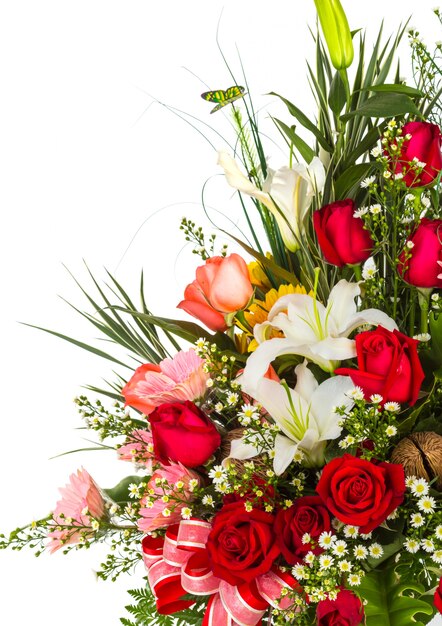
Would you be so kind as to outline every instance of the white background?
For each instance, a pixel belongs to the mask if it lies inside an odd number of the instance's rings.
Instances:
[[[230,140],[229,123],[222,113],[208,115],[211,107],[198,96],[208,88],[226,88],[233,83],[216,46],[215,35],[219,19],[220,42],[236,76],[241,76],[236,47],[237,43],[257,108],[266,107],[261,114],[263,129],[272,129],[265,111],[286,115],[266,93],[276,90],[308,111],[310,106],[305,60],[313,51],[307,26],[316,24],[312,0],[254,0],[168,1],[62,0],[3,0],[0,4],[0,105],[1,307],[0,526],[4,532],[48,513],[58,498],[57,489],[77,467],[84,465],[102,486],[112,486],[130,467],[107,452],[75,454],[49,461],[51,456],[86,445],[72,398],[87,384],[100,385],[102,378],[112,378],[111,365],[51,336],[18,324],[24,322],[55,329],[88,342],[96,333],[58,295],[84,310],[88,306],[62,264],[66,265],[82,283],[89,285],[82,258],[100,278],[106,266],[136,298],[140,269],[145,271],[148,301],[154,312],[172,317],[185,285],[192,280],[195,262],[178,229],[182,214],[205,224],[200,204],[200,190],[208,178],[208,203],[236,221],[239,208],[219,175],[215,151],[201,135],[160,104],[151,105],[153,98],[189,113],[214,126]],[[142,570],[116,584],[95,582],[94,573],[103,552],[91,551],[34,558],[31,553],[0,552],[0,624],[61,623],[65,626],[97,624],[117,626],[129,599],[124,589],[140,585]],[[344,1],[352,29],[367,26],[370,42],[377,33],[383,16],[388,34],[415,11],[411,23],[430,39],[442,38],[431,12],[433,0],[409,0],[372,0],[368,2]],[[283,154],[267,144],[277,166],[285,163]],[[407,42],[401,47],[402,73],[407,73]],[[226,146],[221,139],[210,134],[216,148]]]

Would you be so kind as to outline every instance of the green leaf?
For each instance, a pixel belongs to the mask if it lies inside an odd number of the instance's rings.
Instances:
[[[440,314],[436,317],[435,313],[431,311],[429,318],[429,323],[431,339],[431,356],[434,361],[440,366],[442,365],[442,314]]]
[[[135,476],[129,476],[121,480],[116,486],[112,488],[104,489],[103,490],[107,496],[117,503],[125,503],[129,501],[129,486],[134,483],[138,484],[143,481],[145,477],[139,476],[133,475]]]
[[[70,337],[60,333],[41,327],[26,323],[22,323],[22,324],[42,331],[67,341],[79,347],[96,355],[128,368],[131,369],[130,367],[117,359],[106,353],[89,345],[74,339]]]
[[[360,163],[352,166],[345,170],[341,176],[335,182],[335,197],[341,199],[354,196],[355,194],[353,188],[359,188],[359,183],[368,176],[369,172],[373,169],[373,163]]]
[[[358,590],[361,597],[367,602],[364,607],[366,619],[366,626],[408,626],[412,624],[423,626],[428,620],[423,623],[416,619],[417,614],[433,615],[436,611],[426,601],[419,598],[426,592],[423,586],[412,581],[405,581],[395,573],[394,564],[386,568],[373,570],[364,576]]]
[[[289,101],[275,92],[271,92],[269,95],[275,96],[281,99],[286,105],[291,115],[295,117],[301,124],[315,136],[318,142],[327,152],[332,153],[333,149],[328,143],[325,138],[314,123],[297,107]]]
[[[315,155],[314,151],[295,131],[295,127],[293,126],[290,127],[280,120],[276,118],[272,118],[273,120],[284,134],[285,134],[289,141],[299,152],[302,157],[306,162],[306,163],[310,163]]]
[[[405,94],[393,93],[377,93],[365,101],[360,108],[356,110],[341,116],[341,121],[346,121],[354,117],[363,117],[386,118],[408,114],[412,114],[421,117],[421,113],[411,98]]]
[[[336,72],[331,83],[328,101],[331,110],[338,116],[342,110],[346,103],[346,93],[344,83],[341,77],[340,72]]]
[[[413,87],[407,85],[399,84],[382,84],[380,85],[373,85],[363,88],[363,91],[381,92],[396,93],[403,94],[407,95],[411,97],[425,97],[422,91]]]
[[[276,264],[275,262],[255,250],[243,242],[226,231],[221,231],[227,234],[245,250],[252,256],[258,260],[264,268],[265,268],[275,276],[287,283],[295,285],[299,284],[299,281],[294,274]]]

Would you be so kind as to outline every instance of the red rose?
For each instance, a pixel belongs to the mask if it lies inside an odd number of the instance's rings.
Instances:
[[[441,241],[442,233],[442,220],[439,219],[433,220],[424,217],[408,240],[413,243],[413,247],[405,249],[399,256],[399,272],[407,282],[417,287],[442,288],[442,279],[437,277],[441,274],[442,269],[438,262],[442,262],[442,245]]]
[[[373,246],[372,238],[364,227],[361,218],[354,217],[355,207],[353,200],[347,199],[324,206],[313,213],[313,222],[319,245],[326,260],[330,263],[339,267],[348,264],[352,265],[361,263],[369,257]]]
[[[182,463],[186,467],[195,467],[204,464],[221,444],[221,438],[215,426],[203,412],[193,402],[187,401],[183,403],[173,403],[163,404],[158,407],[149,415],[155,456],[160,461],[166,464],[170,461]]]
[[[440,613],[442,613],[442,577],[439,582],[439,584],[435,592],[434,597],[434,604]]]
[[[224,505],[220,512],[216,514],[213,520],[213,526],[208,538],[206,546],[214,575],[226,581],[232,585],[238,585],[244,582],[250,583],[258,576],[269,571],[280,552],[275,540],[275,536],[273,528],[274,516],[259,509],[252,509],[249,513],[245,509],[243,500]]]
[[[324,467],[316,490],[326,506],[336,517],[341,522],[359,527],[361,533],[368,533],[381,524],[403,501],[405,490],[405,478],[403,465],[384,462],[369,461],[361,459],[346,453],[341,457],[335,458]]]
[[[339,368],[335,370],[335,374],[350,376],[354,384],[362,388],[367,399],[373,394],[381,394],[383,402],[392,401],[414,405],[417,399],[424,375],[417,351],[417,341],[403,334],[396,330],[390,331],[378,326],[375,330],[359,333],[355,338],[358,365],[359,369]]]
[[[405,139],[402,145],[400,154],[396,164],[395,173],[404,173],[404,182],[409,187],[416,187],[430,184],[438,175],[442,168],[442,162],[441,147],[442,139],[440,130],[437,125],[426,122],[415,121],[404,124],[402,136],[411,135],[411,139]],[[425,164],[420,174],[417,173],[415,168],[409,166],[415,160]]]
[[[323,600],[318,603],[316,612],[317,620],[317,626],[357,626],[364,620],[364,613],[362,604],[359,598],[353,593],[348,590],[342,589],[338,594],[335,600]]]
[[[299,562],[305,554],[311,550],[316,554],[320,554],[323,550],[318,546],[313,548],[311,543],[305,544],[302,543],[302,538],[305,533],[308,533],[316,543],[320,535],[324,531],[330,531],[331,527],[330,515],[319,496],[306,496],[296,499],[294,504],[287,509],[279,511],[276,517],[274,528],[277,543],[280,549],[282,554],[289,565],[293,565]]]

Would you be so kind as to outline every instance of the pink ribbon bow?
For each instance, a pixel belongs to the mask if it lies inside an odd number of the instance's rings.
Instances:
[[[234,586],[216,577],[212,572],[206,548],[207,539],[211,529],[211,523],[198,519],[191,519],[169,526],[164,539],[159,537],[146,536],[142,543],[143,557],[150,587],[155,596],[158,613],[169,614],[191,607],[194,602],[183,597],[188,593],[194,595],[211,595],[203,621],[202,626],[257,626],[269,605],[286,610],[294,602],[288,597],[281,597],[283,588],[301,590],[296,580],[291,576],[275,567],[251,582]]]

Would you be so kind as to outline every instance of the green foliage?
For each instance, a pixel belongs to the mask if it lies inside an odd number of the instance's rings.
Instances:
[[[358,593],[367,603],[364,607],[366,618],[366,626],[409,626],[413,624],[420,626],[428,623],[436,610],[422,597],[425,591],[423,586],[410,580],[405,580],[397,575],[394,565],[390,563],[385,568],[373,570],[364,577],[358,589]]]
[[[162,615],[157,613],[155,599],[147,584],[144,589],[130,590],[128,592],[135,602],[125,607],[127,611],[131,614],[131,619],[124,618],[120,618],[121,623],[125,626],[200,626],[202,622],[203,617],[207,603],[207,597],[199,597],[185,596],[185,599],[194,599],[195,603],[190,608],[171,615]]]

